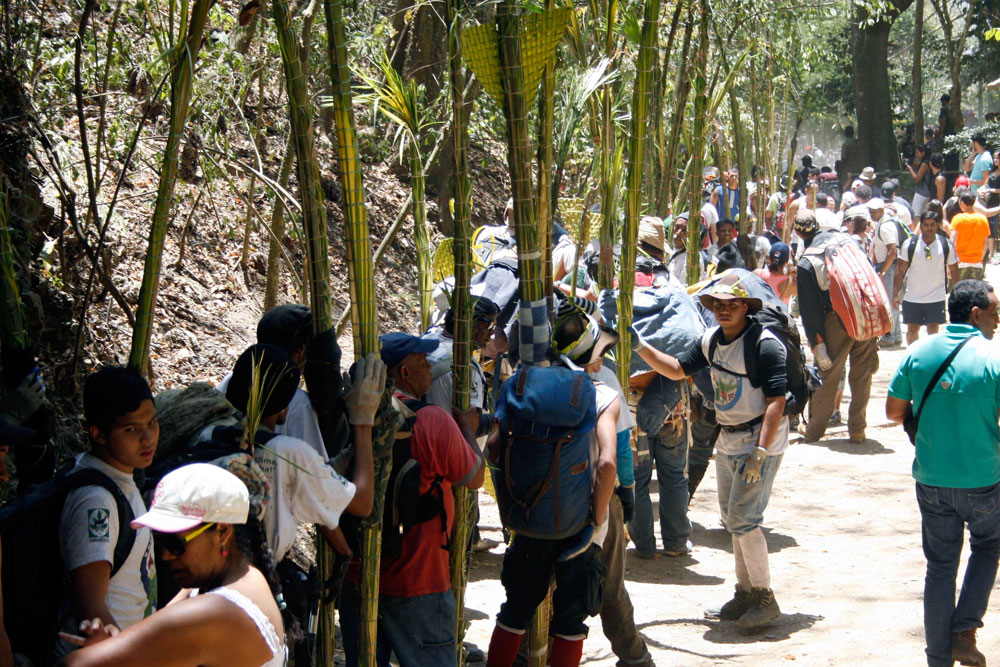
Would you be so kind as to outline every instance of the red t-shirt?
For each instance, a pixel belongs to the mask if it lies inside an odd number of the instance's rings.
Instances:
[[[413,527],[404,537],[400,556],[390,560],[383,559],[381,563],[380,594],[399,596],[415,596],[450,591],[449,552],[444,549],[451,531],[454,511],[453,483],[465,483],[475,475],[481,463],[479,455],[469,446],[451,415],[438,406],[429,405],[418,410],[411,438],[411,452],[421,467],[421,493],[425,493],[438,475],[443,477],[442,487],[447,524],[447,534],[442,530],[439,517]],[[401,399],[412,398],[400,392],[395,393]]]

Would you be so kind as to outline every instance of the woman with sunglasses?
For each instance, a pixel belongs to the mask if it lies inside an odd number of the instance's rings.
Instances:
[[[133,522],[133,526],[148,526],[153,532],[155,548],[171,569],[174,577],[183,588],[168,605],[123,632],[105,631],[99,619],[81,623],[81,636],[62,635],[64,639],[84,647],[66,656],[59,664],[67,667],[112,666],[172,666],[281,667],[286,661],[284,611],[273,566],[258,516],[251,516],[248,489],[238,477],[216,465],[200,463],[185,466],[166,475],[157,486],[151,509]]]

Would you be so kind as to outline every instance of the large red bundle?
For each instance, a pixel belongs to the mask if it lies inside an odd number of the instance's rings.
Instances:
[[[866,256],[854,240],[845,234],[838,233],[818,248],[808,248],[807,254],[822,255],[828,275],[829,292],[833,308],[851,338],[861,341],[868,340],[889,333],[892,327],[888,296],[880,279]]]

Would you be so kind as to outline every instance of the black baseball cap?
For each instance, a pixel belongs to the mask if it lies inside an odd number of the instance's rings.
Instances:
[[[265,401],[261,416],[266,417],[281,412],[291,401],[299,384],[300,372],[298,367],[280,346],[258,343],[248,348],[237,360],[226,393],[226,399],[238,410],[246,414],[250,398],[254,365],[258,366],[263,379],[262,395]]]
[[[283,304],[273,308],[263,315],[257,326],[257,343],[275,345],[292,354],[303,345],[308,344],[312,335],[312,315],[310,307],[300,304]]]

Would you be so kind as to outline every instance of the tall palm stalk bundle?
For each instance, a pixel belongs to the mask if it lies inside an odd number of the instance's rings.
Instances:
[[[27,350],[29,343],[25,326],[25,318],[15,271],[13,247],[10,236],[8,198],[2,173],[0,173],[0,341],[4,350]]]
[[[655,53],[659,21],[660,0],[645,0],[639,55],[636,67],[636,81],[633,93],[626,192],[626,213],[622,233],[622,250],[618,302],[620,339],[616,351],[616,365],[619,382],[627,388],[630,375],[631,337],[628,331],[632,319],[637,237],[643,199],[642,183],[645,166],[645,156],[653,63]]]
[[[314,334],[320,334],[333,327],[328,238],[326,226],[326,217],[312,125],[312,110],[300,56],[300,44],[292,26],[292,19],[285,0],[274,0],[273,13],[285,76],[302,211],[306,243],[308,277]],[[321,612],[318,634],[319,638],[318,655],[321,660],[333,658],[334,626],[334,611],[332,605],[327,605]],[[327,581],[333,572],[333,552],[320,535],[317,539],[317,565],[322,581]]]
[[[610,81],[602,88],[602,115],[600,128],[600,145],[601,151],[600,178],[602,224],[599,231],[600,250],[598,276],[599,289],[612,289],[614,280],[614,263],[613,259],[614,233],[618,196],[618,184],[614,174],[616,165],[620,166],[621,153],[616,150],[616,130],[613,117],[614,101],[614,84]],[[606,30],[605,37],[605,55],[613,64],[616,51],[614,30],[619,0],[608,0],[605,19]]]
[[[539,302],[544,296],[541,268],[538,229],[535,223],[532,189],[531,164],[527,115],[527,107],[521,49],[521,38],[516,11],[516,3],[511,0],[501,0],[497,6],[496,20],[501,78],[503,89],[503,107],[506,119],[508,151],[508,159],[514,203],[514,216],[519,272],[519,296],[523,302]]]
[[[689,74],[689,59],[694,27],[693,13],[689,11],[685,24],[674,91],[675,103],[670,122],[670,130],[665,160],[666,168],[666,176],[661,185],[661,201],[663,205],[660,213],[665,213],[666,206],[670,203],[674,203],[674,214],[681,212],[679,197],[675,203],[678,188],[676,181],[677,168],[676,164],[683,124],[684,115],[690,93],[691,81]],[[679,5],[684,0],[677,0]]]
[[[692,1],[692,22],[694,18],[694,12],[699,12],[699,40],[692,67],[695,108],[688,176],[689,218],[687,255],[687,281],[689,285],[698,281],[699,273],[701,187],[701,176],[704,153],[706,118],[706,110],[708,105],[707,64],[711,20],[709,0]]]
[[[170,210],[173,199],[179,163],[179,151],[192,93],[193,69],[201,47],[210,9],[215,0],[196,0],[188,13],[188,2],[182,1],[178,34],[184,37],[172,46],[169,53],[171,72],[170,122],[154,207],[142,280],[138,297],[129,361],[129,365],[145,375],[148,367],[153,318],[157,297],[165,236],[171,221]]]
[[[455,230],[452,247],[453,251],[455,286],[451,303],[454,314],[453,369],[453,404],[461,410],[467,410],[470,404],[471,366],[472,305],[469,290],[472,264],[470,230],[470,188],[467,151],[468,133],[464,92],[465,78],[462,63],[461,37],[462,33],[461,0],[449,0],[446,4],[446,19],[449,27],[448,42],[448,56],[452,105],[452,132],[454,140],[455,182],[454,218]],[[455,507],[451,559],[451,584],[456,603],[455,632],[458,666],[463,664],[463,641],[465,627],[464,602],[467,580],[467,545],[470,528],[470,492],[465,486],[454,487]]]
[[[346,30],[341,0],[324,0],[325,17],[328,34],[327,44],[341,181],[345,206],[346,242],[351,303],[351,317],[356,358],[378,350],[377,310],[371,247],[351,87],[351,72],[348,62]],[[374,667],[377,635],[381,527],[385,490],[391,468],[391,449],[375,451],[375,482],[373,511],[362,523],[361,546],[361,615],[362,627],[359,639],[360,664]]]

